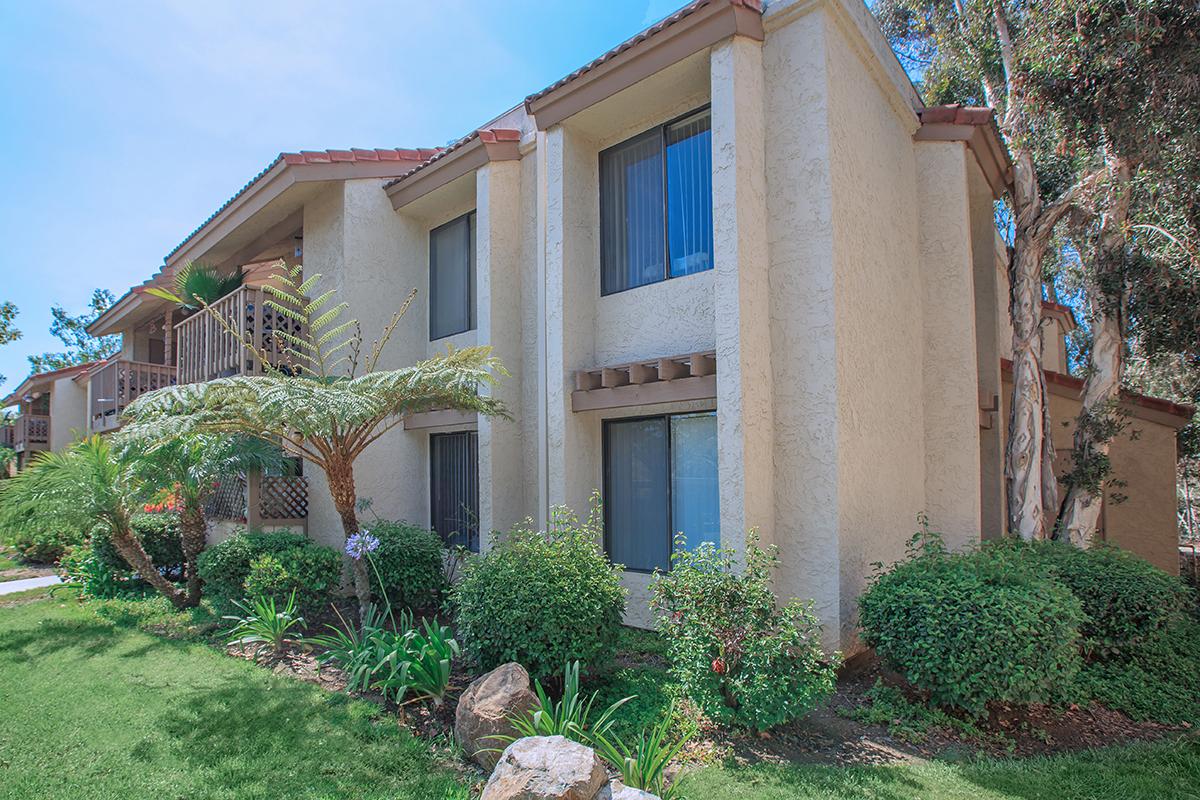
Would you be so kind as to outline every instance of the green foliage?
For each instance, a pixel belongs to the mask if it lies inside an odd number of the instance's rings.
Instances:
[[[50,333],[61,341],[66,349],[60,352],[49,352],[28,357],[32,372],[36,374],[104,359],[119,352],[122,338],[118,335],[96,338],[87,333],[86,328],[115,302],[115,296],[109,290],[95,289],[90,299],[87,312],[78,316],[71,316],[61,307],[55,306],[51,308],[52,320]]]
[[[249,647],[255,655],[265,649],[277,657],[288,645],[300,642],[299,631],[305,627],[304,618],[298,615],[294,590],[284,606],[278,607],[274,597],[260,596],[233,603],[242,614],[228,615],[222,618],[231,621],[233,625],[227,636],[227,644],[237,646],[244,651]]]
[[[1061,542],[1043,542],[1032,545],[1011,545],[1019,550],[1028,549],[1030,557],[1048,568],[1052,576],[1066,586],[1081,604],[1085,616],[1080,626],[1084,654],[1089,657],[1108,658],[1121,653],[1131,653],[1141,646],[1155,639],[1191,605],[1193,594],[1182,581],[1128,552],[1112,546],[1101,544],[1085,550]]]
[[[769,580],[778,563],[776,548],[761,549],[753,532],[748,537],[744,570],[739,570],[736,552],[706,543],[690,552],[679,539],[669,574],[657,573],[652,588],[660,631],[667,645],[673,672],[685,693],[707,716],[719,722],[765,730],[804,715],[833,692],[837,657],[827,659],[820,647],[820,627],[808,605],[795,601],[778,608]]]
[[[602,666],[610,659],[619,632],[626,593],[620,584],[620,569],[609,562],[599,545],[602,536],[598,501],[594,503],[587,522],[582,523],[567,508],[554,508],[548,532],[539,532],[518,526],[503,537],[488,554],[467,559],[459,582],[451,589],[451,601],[456,609],[456,622],[469,654],[485,670],[510,661],[520,662],[534,677],[545,678],[557,672],[564,663],[577,660]]]
[[[82,597],[93,599],[125,599],[145,596],[147,589],[146,584],[134,578],[122,558],[119,567],[115,567],[109,559],[97,552],[96,541],[67,548],[58,563],[58,571],[65,584],[79,587]]]
[[[1079,630],[1085,619],[1080,603],[1069,590],[1026,559],[1011,557],[1011,551],[999,548],[960,554],[949,554],[938,535],[925,528],[910,542],[908,558],[876,576],[858,602],[865,642],[875,647],[881,659],[904,674],[913,685],[929,692],[933,703],[960,708],[978,716],[990,700],[1017,704],[1058,700],[1080,669]]]
[[[32,509],[21,510],[0,508],[0,540],[16,549],[24,559],[37,563],[55,563],[70,549],[82,545],[88,540],[87,528],[78,526],[70,520],[65,521]]]
[[[369,526],[369,533],[379,539],[379,547],[370,554],[378,574],[371,572],[372,592],[385,594],[392,602],[414,608],[429,608],[437,605],[445,588],[444,561],[446,554],[439,535],[430,530],[400,522],[376,521]]]
[[[220,606],[226,607],[239,598],[256,594],[267,594],[280,601],[295,590],[300,608],[318,610],[325,605],[340,585],[342,559],[336,550],[315,544],[304,536],[284,531],[263,533],[243,531],[207,549],[198,557],[198,571],[206,586],[206,593]]]
[[[176,274],[175,286],[183,307],[194,310],[213,303],[229,294],[242,285],[243,279],[241,271],[230,274],[222,274],[212,267],[189,262]]]
[[[839,714],[867,724],[886,725],[891,736],[907,742],[920,743],[935,729],[941,729],[957,733],[971,739],[983,739],[989,736],[971,721],[947,713],[942,709],[910,700],[899,688],[885,684],[880,680],[863,695],[867,703],[847,709],[839,709]]]
[[[184,556],[179,536],[179,519],[175,513],[138,513],[131,518],[131,528],[157,567],[172,579],[181,580],[184,575]],[[91,539],[92,548],[97,558],[113,572],[117,573],[130,570],[130,566],[112,545],[110,538],[102,528],[93,532]]]
[[[347,691],[368,691],[385,664],[396,659],[396,653],[401,650],[400,640],[414,627],[411,613],[402,610],[398,620],[392,618],[392,628],[388,628],[384,617],[376,607],[369,605],[359,626],[347,621],[335,608],[340,624],[326,626],[328,633],[310,637],[307,641],[323,650],[316,658],[321,665],[336,663],[346,675]]]
[[[577,661],[564,666],[562,697],[556,702],[551,700],[540,681],[535,680],[537,707],[508,718],[519,736],[502,735],[493,737],[496,741],[507,744],[519,738],[526,737],[559,735],[588,745],[593,737],[601,736],[609,732],[616,718],[616,712],[633,697],[626,697],[609,704],[594,720],[590,715],[600,693],[594,692],[587,698],[580,694],[579,670],[581,664]]]
[[[666,783],[666,770],[671,761],[675,759],[691,737],[691,733],[685,733],[681,736],[672,736],[674,715],[672,706],[660,721],[642,732],[630,743],[608,732],[595,732],[587,738],[596,752],[616,770],[625,785],[645,791],[658,796],[664,800],[672,800],[679,796],[677,784]]]

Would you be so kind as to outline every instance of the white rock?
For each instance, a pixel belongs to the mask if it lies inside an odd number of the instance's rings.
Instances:
[[[481,800],[596,800],[598,793],[607,785],[607,773],[601,760],[592,749],[561,736],[522,738],[509,745],[504,751],[481,796]]]

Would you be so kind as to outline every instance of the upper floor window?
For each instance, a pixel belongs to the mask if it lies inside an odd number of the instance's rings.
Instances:
[[[706,108],[676,121],[662,125],[600,153],[601,294],[608,294],[713,268],[712,173],[711,114]]]
[[[430,264],[430,340],[436,339],[475,329],[476,215],[473,211],[430,231],[429,246]]]

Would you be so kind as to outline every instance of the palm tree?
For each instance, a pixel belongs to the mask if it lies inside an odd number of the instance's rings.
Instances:
[[[416,294],[414,289],[364,357],[362,335],[357,321],[340,319],[348,304],[329,305],[334,292],[328,291],[309,301],[308,296],[321,277],[319,273],[300,283],[300,266],[274,275],[278,285],[263,286],[269,297],[265,302],[276,312],[301,324],[299,335],[277,329],[288,363],[274,366],[268,353],[256,350],[249,338],[241,338],[232,323],[207,304],[203,308],[263,364],[267,374],[222,378],[204,383],[167,387],[141,396],[125,410],[127,427],[135,435],[144,430],[161,437],[200,433],[238,433],[284,443],[285,447],[324,472],[346,539],[358,533],[354,463],[364,451],[412,413],[441,409],[472,411],[493,416],[507,413],[499,401],[479,391],[507,374],[488,346],[457,349],[399,370],[378,370],[381,352]],[[353,560],[355,590],[363,615],[371,601],[369,576],[361,558]],[[151,293],[177,303],[177,296],[156,288]]]
[[[195,310],[206,306],[224,297],[242,285],[243,277],[240,272],[229,275],[223,275],[214,268],[189,261],[176,275],[177,302],[186,309]]]
[[[185,558],[186,606],[195,607],[201,599],[201,583],[197,570],[197,558],[205,548],[207,527],[204,506],[221,478],[245,472],[270,470],[281,465],[284,459],[279,447],[256,437],[203,434],[149,438],[144,430],[137,435],[122,431],[118,439],[124,456],[132,460],[135,475],[147,485],[171,491],[179,505],[181,546]]]
[[[186,607],[186,595],[160,573],[132,528],[132,517],[153,491],[140,474],[136,458],[115,448],[111,442],[97,435],[84,439],[60,453],[43,452],[13,478],[0,484],[0,516],[5,524],[17,524],[31,514],[83,529],[90,529],[98,524],[104,528],[116,550],[137,573],[178,608]]]

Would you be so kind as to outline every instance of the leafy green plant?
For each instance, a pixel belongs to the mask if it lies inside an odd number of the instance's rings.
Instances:
[[[826,657],[820,646],[820,627],[808,605],[795,600],[780,609],[769,581],[778,561],[775,548],[759,548],[753,531],[747,539],[744,569],[739,569],[739,558],[733,550],[717,548],[708,542],[689,552],[682,538],[678,540],[670,573],[657,573],[651,587],[661,635],[665,639],[673,673],[687,696],[715,721],[763,730],[802,716],[832,693],[838,656]]]
[[[230,608],[236,599],[262,593],[270,594],[281,602],[295,589],[301,608],[314,611],[325,606],[341,583],[341,559],[335,550],[318,545],[302,535],[284,531],[266,532],[242,531],[203,551],[197,559],[199,575],[205,583],[206,593],[219,607]],[[268,555],[274,560],[263,560]]]
[[[451,602],[456,610],[456,623],[469,655],[485,670],[512,660],[523,664],[535,678],[548,678],[573,659],[602,667],[613,653],[624,609],[625,591],[620,584],[620,568],[612,564],[599,546],[602,535],[598,499],[594,498],[591,513],[584,524],[566,508],[554,508],[548,532],[538,532],[520,526],[505,534],[489,553],[466,560],[459,580],[451,590]]]
[[[858,602],[864,639],[883,661],[904,674],[913,685],[929,692],[933,703],[960,708],[979,716],[989,701],[1013,703],[1049,702],[1061,699],[1081,667],[1078,632],[1085,618],[1079,602],[1066,587],[1047,576],[1044,569],[1026,559],[1012,557],[1010,550],[992,548],[965,553],[948,553],[938,534],[930,532],[922,520],[922,530],[910,540],[908,558],[884,571],[882,567]]]
[[[317,657],[319,665],[337,664],[347,676],[347,691],[368,691],[381,667],[398,648],[400,639],[413,627],[411,613],[401,610],[393,630],[386,628],[384,617],[374,605],[366,610],[359,625],[350,623],[334,608],[341,625],[326,625],[328,633],[308,638],[306,642],[323,649]]]
[[[954,716],[939,708],[910,700],[900,689],[877,680],[876,684],[863,695],[866,703],[847,709],[839,709],[839,715],[869,724],[886,725],[890,735],[901,740],[916,743],[922,742],[935,729],[944,729],[972,739],[983,739],[989,736],[971,721]]]
[[[537,707],[509,717],[510,723],[520,736],[499,735],[491,738],[506,744],[523,737],[560,735],[586,744],[590,743],[592,737],[609,733],[615,721],[617,711],[634,697],[625,697],[609,705],[593,720],[590,715],[600,693],[594,692],[586,698],[580,694],[580,662],[576,661],[564,667],[562,697],[556,702],[551,700],[540,682],[535,680]]]
[[[674,725],[674,708],[672,704],[665,716],[630,742],[626,742],[609,731],[592,733],[588,738],[590,744],[600,756],[616,769],[625,785],[645,791],[658,796],[664,800],[673,800],[679,795],[676,786],[666,782],[666,769],[682,750],[693,735],[688,731],[679,736],[671,736]]]
[[[141,542],[146,552],[165,575],[174,580],[180,580],[184,577],[185,559],[180,540],[178,515],[171,513],[137,513],[131,519],[131,527],[134,534]],[[112,570],[116,572],[129,571],[130,567],[103,532],[99,530],[91,539],[92,547],[97,557]]]
[[[393,651],[394,657],[385,662],[387,674],[380,674],[370,686],[400,703],[411,691],[413,700],[431,699],[436,705],[441,705],[451,687],[450,679],[453,659],[458,658],[461,651],[449,628],[432,623],[424,618],[420,629],[412,629],[398,639],[399,647]]]
[[[180,305],[188,309],[197,310],[221,299],[242,285],[243,279],[241,271],[224,275],[212,267],[189,262],[176,275],[175,285]]]
[[[266,648],[277,657],[290,644],[298,643],[301,639],[299,632],[305,625],[304,618],[298,615],[294,591],[283,608],[277,607],[275,598],[262,596],[243,601],[235,601],[235,606],[241,611],[242,615],[227,615],[222,618],[234,623],[228,634],[227,644],[239,646],[243,651],[249,646],[256,655]]]
[[[143,597],[147,591],[147,585],[134,577],[122,560],[122,568],[116,570],[109,561],[99,556],[90,542],[81,545],[68,548],[59,561],[58,572],[65,585],[79,587],[82,596],[91,599],[124,599]]]
[[[438,604],[446,586],[444,568],[446,552],[441,539],[436,532],[406,523],[380,520],[365,526],[380,543],[371,555],[376,571],[371,577],[372,592],[381,593],[396,603],[415,608],[431,608]]]

